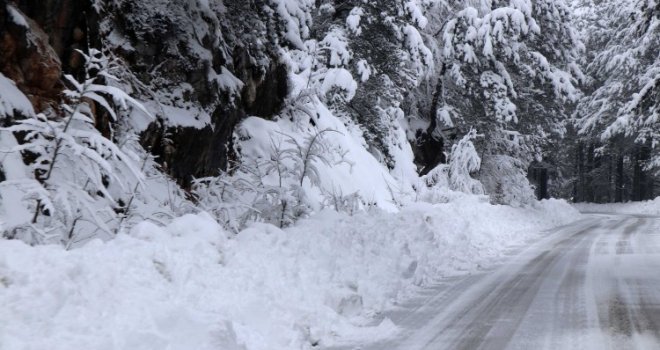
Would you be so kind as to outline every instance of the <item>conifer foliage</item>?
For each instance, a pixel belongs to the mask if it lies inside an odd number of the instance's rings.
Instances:
[[[581,200],[611,201],[636,200],[653,198],[654,189],[653,178],[660,165],[660,154],[658,150],[660,75],[660,12],[657,1],[637,0],[615,1],[585,1],[576,2],[577,18],[589,49],[584,61],[589,78],[587,85],[588,94],[580,100],[575,113],[575,119],[585,155],[582,160],[578,160],[578,179],[584,187],[587,181],[602,184],[594,197],[580,195]]]
[[[627,1],[623,5],[619,2],[604,1],[601,5],[592,7],[593,16],[606,16],[608,26],[599,29],[605,38],[594,35],[592,44],[596,53],[592,62],[588,67],[593,79],[591,83],[596,90],[589,96],[581,101],[578,111],[580,130],[582,134],[599,133],[602,139],[606,140],[622,134],[636,138],[636,142],[658,144],[658,137],[660,109],[658,101],[660,81],[660,54],[658,50],[660,46],[660,10],[649,1]]]
[[[576,62],[584,48],[573,26],[569,9],[564,1],[502,1],[482,2],[480,6],[464,6],[449,12],[450,19],[441,27],[439,47],[443,69],[437,86],[441,88],[438,109],[453,111],[450,124],[445,120],[437,121],[435,125],[455,125],[464,130],[474,128],[485,137],[476,145],[483,159],[481,175],[488,177],[502,167],[508,168],[502,175],[515,174],[514,178],[492,181],[482,177],[487,193],[514,191],[520,186],[527,186],[524,176],[531,161],[544,159],[551,150],[550,145],[559,141],[565,134],[565,125],[570,115],[570,105],[580,98],[579,82],[584,78]],[[502,164],[501,159],[511,159]]]

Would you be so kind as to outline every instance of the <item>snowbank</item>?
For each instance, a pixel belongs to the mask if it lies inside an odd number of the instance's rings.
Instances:
[[[435,205],[415,204],[395,214],[377,210],[352,216],[330,212],[322,212],[283,231],[271,225],[255,224],[235,236],[227,233],[206,214],[183,216],[164,228],[146,222],[108,242],[94,241],[79,249],[67,251],[58,246],[29,246],[19,241],[0,240],[0,349],[108,349],[168,349],[177,350],[230,349],[273,350],[310,349],[314,344],[331,345],[350,339],[387,337],[396,333],[396,326],[387,319],[374,326],[372,315],[413,294],[415,289],[443,276],[467,273],[492,262],[506,248],[537,236],[541,230],[575,220],[580,214],[562,201],[543,201],[535,208],[524,209],[489,205],[476,197],[464,196],[451,203]]]
[[[599,204],[591,203],[578,203],[574,204],[575,208],[582,212],[589,213],[589,212],[596,213],[609,213],[630,214],[653,215],[660,216],[660,197],[658,197],[653,200],[640,202],[618,203]]]

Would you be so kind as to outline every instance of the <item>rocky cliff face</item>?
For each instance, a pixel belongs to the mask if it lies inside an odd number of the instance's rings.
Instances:
[[[60,57],[50,44],[48,35],[39,23],[25,15],[17,6],[0,1],[0,72],[16,82],[17,86],[22,90],[31,101],[36,111],[43,111],[49,108],[56,108],[62,86],[60,81],[62,66]]]
[[[139,126],[143,145],[153,153],[168,172],[186,187],[192,178],[213,175],[226,168],[232,153],[232,135],[235,125],[249,114],[269,118],[279,111],[288,91],[287,68],[278,61],[275,46],[264,45],[253,47],[257,41],[246,40],[247,36],[262,35],[265,31],[259,12],[245,7],[255,6],[236,1],[226,5],[216,3],[214,8],[201,6],[195,1],[167,2],[147,2],[132,0],[101,1],[71,0],[51,0],[47,1],[25,0],[13,2],[2,0],[0,4],[0,72],[16,82],[18,87],[31,99],[37,112],[57,107],[63,87],[61,73],[80,74],[82,59],[77,50],[85,50],[89,46],[106,49],[121,62],[122,78],[130,84],[126,87],[146,103],[157,119],[149,124]]]
[[[131,72],[144,87],[141,98],[150,102],[158,119],[142,132],[143,144],[158,156],[167,171],[186,187],[192,178],[218,174],[219,169],[225,169],[232,155],[232,137],[234,126],[248,114],[268,118],[278,112],[287,93],[287,69],[272,57],[277,57],[275,46],[256,48],[236,31],[253,22],[258,28],[258,12],[242,7],[249,6],[235,2],[226,6],[218,2],[201,6],[197,1],[168,2],[164,1],[147,2],[131,0],[119,0],[106,3],[98,8],[104,19],[99,25],[107,46],[126,62]],[[231,21],[240,18],[242,26]]]
[[[319,98],[341,117],[356,124],[371,154],[391,170],[409,159],[396,159],[406,140],[401,135],[400,124],[402,117],[401,102],[432,67],[430,52],[419,40],[409,40],[402,32],[420,36],[414,27],[420,25],[412,10],[393,1],[371,4],[362,15],[350,12],[359,3],[298,1],[184,0],[173,2],[165,0],[18,0],[10,2],[2,0],[2,72],[17,82],[22,91],[30,95],[38,112],[57,105],[63,85],[59,81],[62,72],[82,78],[82,58],[77,50],[85,51],[88,47],[101,48],[118,61],[116,75],[126,82],[123,88],[144,103],[157,119],[149,122],[132,122],[131,128],[140,135],[142,145],[155,155],[165,170],[187,188],[193,178],[215,175],[235,158],[232,136],[236,125],[248,116],[271,119],[279,113],[292,89],[291,76],[307,80],[307,88],[321,91]],[[110,137],[111,124],[107,116],[99,116],[97,128]],[[28,24],[24,27],[12,20],[8,8],[18,10]],[[360,29],[360,15],[369,24]],[[348,80],[342,81],[339,76],[349,76]]]

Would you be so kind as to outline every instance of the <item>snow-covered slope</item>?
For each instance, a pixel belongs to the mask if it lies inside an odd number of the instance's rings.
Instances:
[[[31,247],[19,241],[0,240],[0,348],[13,350],[34,349],[68,350],[73,349],[151,349],[155,350],[226,349],[271,350],[311,349],[315,344],[332,345],[347,339],[375,339],[396,334],[397,328],[389,319],[372,325],[374,315],[442,276],[468,273],[493,262],[507,248],[537,237],[541,230],[572,221],[580,215],[562,201],[543,201],[535,208],[522,209],[488,204],[473,196],[465,196],[447,204],[416,204],[396,214],[375,210],[351,216],[325,211],[284,230],[265,224],[254,224],[237,235],[230,235],[207,214],[182,216],[167,226],[159,227],[146,222],[108,242],[93,241],[81,248],[70,251],[54,245]]]

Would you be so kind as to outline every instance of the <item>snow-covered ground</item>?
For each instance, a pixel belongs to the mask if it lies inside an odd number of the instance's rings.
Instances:
[[[254,224],[237,235],[227,233],[210,217],[203,214],[180,217],[164,228],[145,222],[107,242],[93,241],[78,249],[67,251],[60,246],[29,246],[17,240],[0,240],[0,350],[42,349],[100,349],[161,350],[246,349],[250,350],[309,349],[315,344],[327,346],[362,339],[374,340],[395,335],[398,327],[389,320],[374,322],[374,316],[387,308],[412,296],[416,290],[444,276],[469,273],[494,262],[506,249],[539,237],[543,230],[575,220],[581,215],[565,202],[553,200],[540,202],[534,209],[491,205],[476,196],[463,196],[445,204],[413,204],[395,214],[375,209],[350,216],[325,210],[285,230],[263,224]]]
[[[444,280],[400,307],[386,313],[402,330],[396,338],[380,342],[367,342],[332,348],[332,350],[455,350],[490,349],[499,350],[542,349],[547,350],[660,349],[660,312],[658,314],[660,277],[657,272],[660,268],[660,218],[623,214],[591,214],[576,222],[559,228],[523,248],[514,250],[494,268],[483,272]]]
[[[578,203],[573,205],[581,212],[602,213],[613,213],[630,214],[651,215],[660,216],[660,196],[655,199],[649,201],[622,203],[594,204],[595,203]]]

